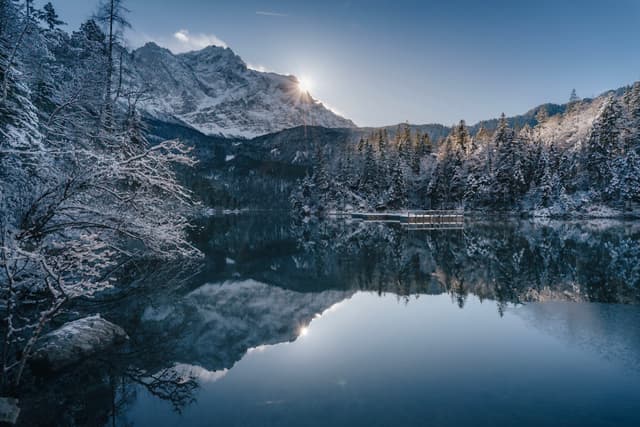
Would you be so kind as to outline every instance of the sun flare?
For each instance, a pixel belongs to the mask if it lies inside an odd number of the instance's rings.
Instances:
[[[305,93],[309,93],[313,88],[313,82],[310,78],[306,77],[300,77],[298,81],[298,88],[300,92]]]

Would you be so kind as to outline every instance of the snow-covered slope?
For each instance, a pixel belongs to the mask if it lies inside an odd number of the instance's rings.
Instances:
[[[321,103],[299,90],[297,77],[256,71],[248,68],[241,58],[230,49],[212,46],[200,50],[177,55],[153,43],[149,43],[129,54],[130,64],[124,77],[125,87],[139,89],[144,88],[145,94],[138,102],[138,108],[153,118],[181,122],[209,135],[219,135],[249,138],[307,124],[333,128],[355,127],[354,123],[332,112]]]
[[[559,149],[579,149],[585,143],[589,136],[594,122],[600,113],[603,106],[609,98],[610,94],[606,93],[592,100],[585,100],[568,107],[564,114],[558,114],[550,117],[542,123],[535,127],[533,136],[547,145],[556,144]]]

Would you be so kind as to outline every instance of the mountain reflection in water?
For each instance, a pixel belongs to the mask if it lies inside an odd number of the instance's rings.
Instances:
[[[194,239],[207,256],[196,265],[150,267],[144,278],[133,281],[133,294],[79,306],[78,311],[102,311],[105,317],[122,325],[132,338],[129,346],[104,360],[92,360],[77,369],[88,373],[80,382],[77,371],[46,382],[28,402],[21,419],[23,425],[50,425],[51,419],[72,420],[75,424],[158,425],[297,425],[579,425],[640,425],[640,309],[640,225],[632,223],[553,222],[544,224],[520,221],[468,223],[463,231],[408,231],[394,225],[338,221],[307,224],[294,223],[279,215],[208,217],[194,233]]]

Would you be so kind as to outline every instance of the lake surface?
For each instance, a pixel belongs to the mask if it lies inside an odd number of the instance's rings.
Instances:
[[[43,385],[24,412],[23,425],[43,425],[55,418],[63,424],[137,426],[513,426],[640,426],[640,228],[640,224],[608,222],[469,221],[463,230],[408,231],[397,225],[336,220],[313,224],[294,223],[284,216],[245,215],[208,218],[194,232],[194,239],[207,256],[194,264],[147,268],[142,280],[132,271],[130,293],[77,307],[80,311],[97,312],[124,326],[132,338],[127,348],[93,361]]]

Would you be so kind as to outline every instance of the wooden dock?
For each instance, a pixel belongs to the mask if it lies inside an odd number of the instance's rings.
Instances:
[[[428,211],[413,211],[391,212],[359,212],[351,213],[351,218],[367,221],[380,222],[392,222],[399,223],[411,230],[428,229],[460,229],[464,227],[464,212],[457,210],[432,210]]]

